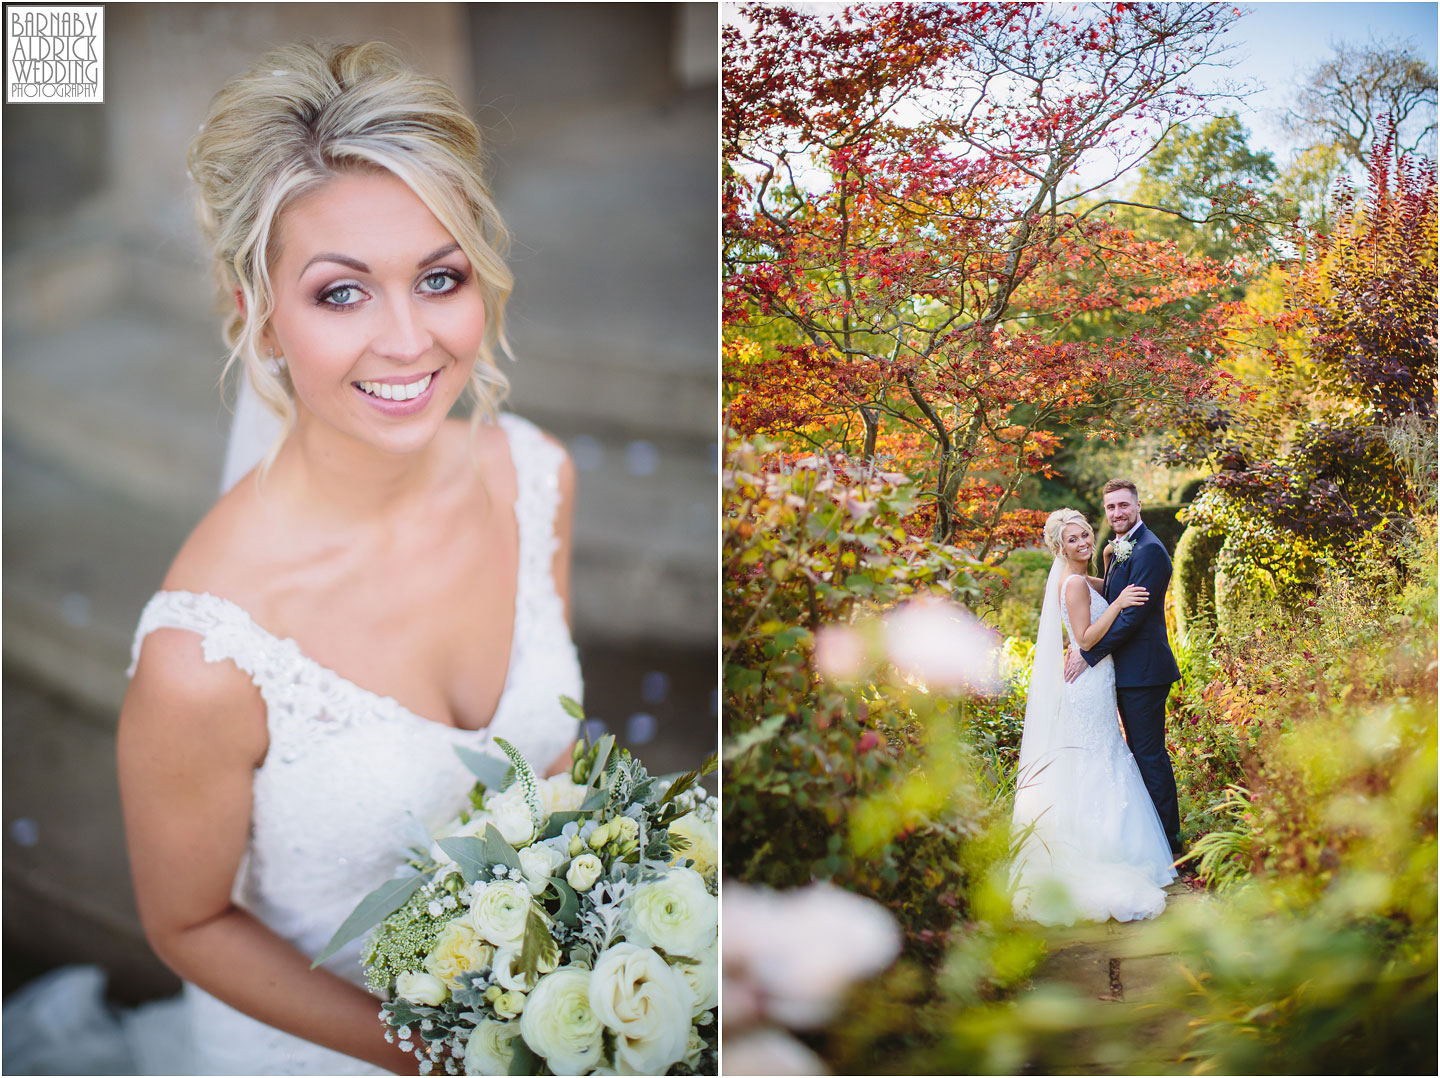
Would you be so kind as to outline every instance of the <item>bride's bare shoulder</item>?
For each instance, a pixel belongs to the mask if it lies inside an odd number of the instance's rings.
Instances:
[[[253,476],[247,476],[217,501],[195,527],[178,552],[162,584],[162,589],[216,594],[247,606],[247,601],[256,598],[269,574],[267,566],[277,551],[284,548],[286,525],[283,513],[274,502],[264,497],[263,489]]]

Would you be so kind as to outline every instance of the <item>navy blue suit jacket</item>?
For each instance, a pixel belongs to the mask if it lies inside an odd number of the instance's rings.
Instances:
[[[1168,643],[1164,614],[1164,601],[1171,574],[1171,561],[1163,545],[1142,523],[1132,530],[1129,537],[1136,544],[1126,561],[1113,560],[1104,582],[1103,595],[1107,602],[1112,602],[1128,584],[1138,584],[1148,589],[1149,597],[1145,604],[1122,610],[1104,637],[1093,648],[1080,652],[1091,667],[1113,653],[1117,687],[1167,686],[1180,679],[1180,673]]]

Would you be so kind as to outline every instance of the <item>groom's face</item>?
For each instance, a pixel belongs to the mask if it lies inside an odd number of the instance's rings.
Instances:
[[[1104,511],[1113,531],[1117,535],[1127,534],[1139,520],[1140,506],[1137,496],[1125,487],[1105,494],[1103,501]]]

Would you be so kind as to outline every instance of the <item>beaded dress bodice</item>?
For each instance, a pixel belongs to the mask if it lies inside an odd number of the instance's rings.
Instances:
[[[266,704],[269,749],[253,777],[251,836],[234,888],[235,901],[307,955],[317,954],[361,897],[391,876],[413,847],[427,845],[432,831],[457,814],[474,779],[453,750],[459,745],[505,758],[493,740],[503,736],[538,769],[547,767],[575,738],[578,724],[561,707],[560,695],[581,696],[579,663],[553,580],[560,452],[524,419],[502,416],[516,470],[519,549],[513,635],[506,681],[491,723],[474,732],[417,717],[395,700],[368,691],[310,659],[294,640],[275,637],[230,600],[204,593],[161,591],[146,604],[131,651],[137,662],[145,637],[158,628],[178,628],[198,633],[207,662],[231,661],[253,680]],[[257,1023],[188,985],[202,1066],[207,1073],[355,1073],[362,1065]],[[325,966],[358,985],[363,981],[358,940],[331,958]]]

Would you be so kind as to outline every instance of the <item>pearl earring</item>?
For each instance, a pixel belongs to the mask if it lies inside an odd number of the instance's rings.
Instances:
[[[286,369],[286,362],[283,356],[276,356],[272,348],[267,350],[268,359],[265,365],[269,373],[277,377]]]

